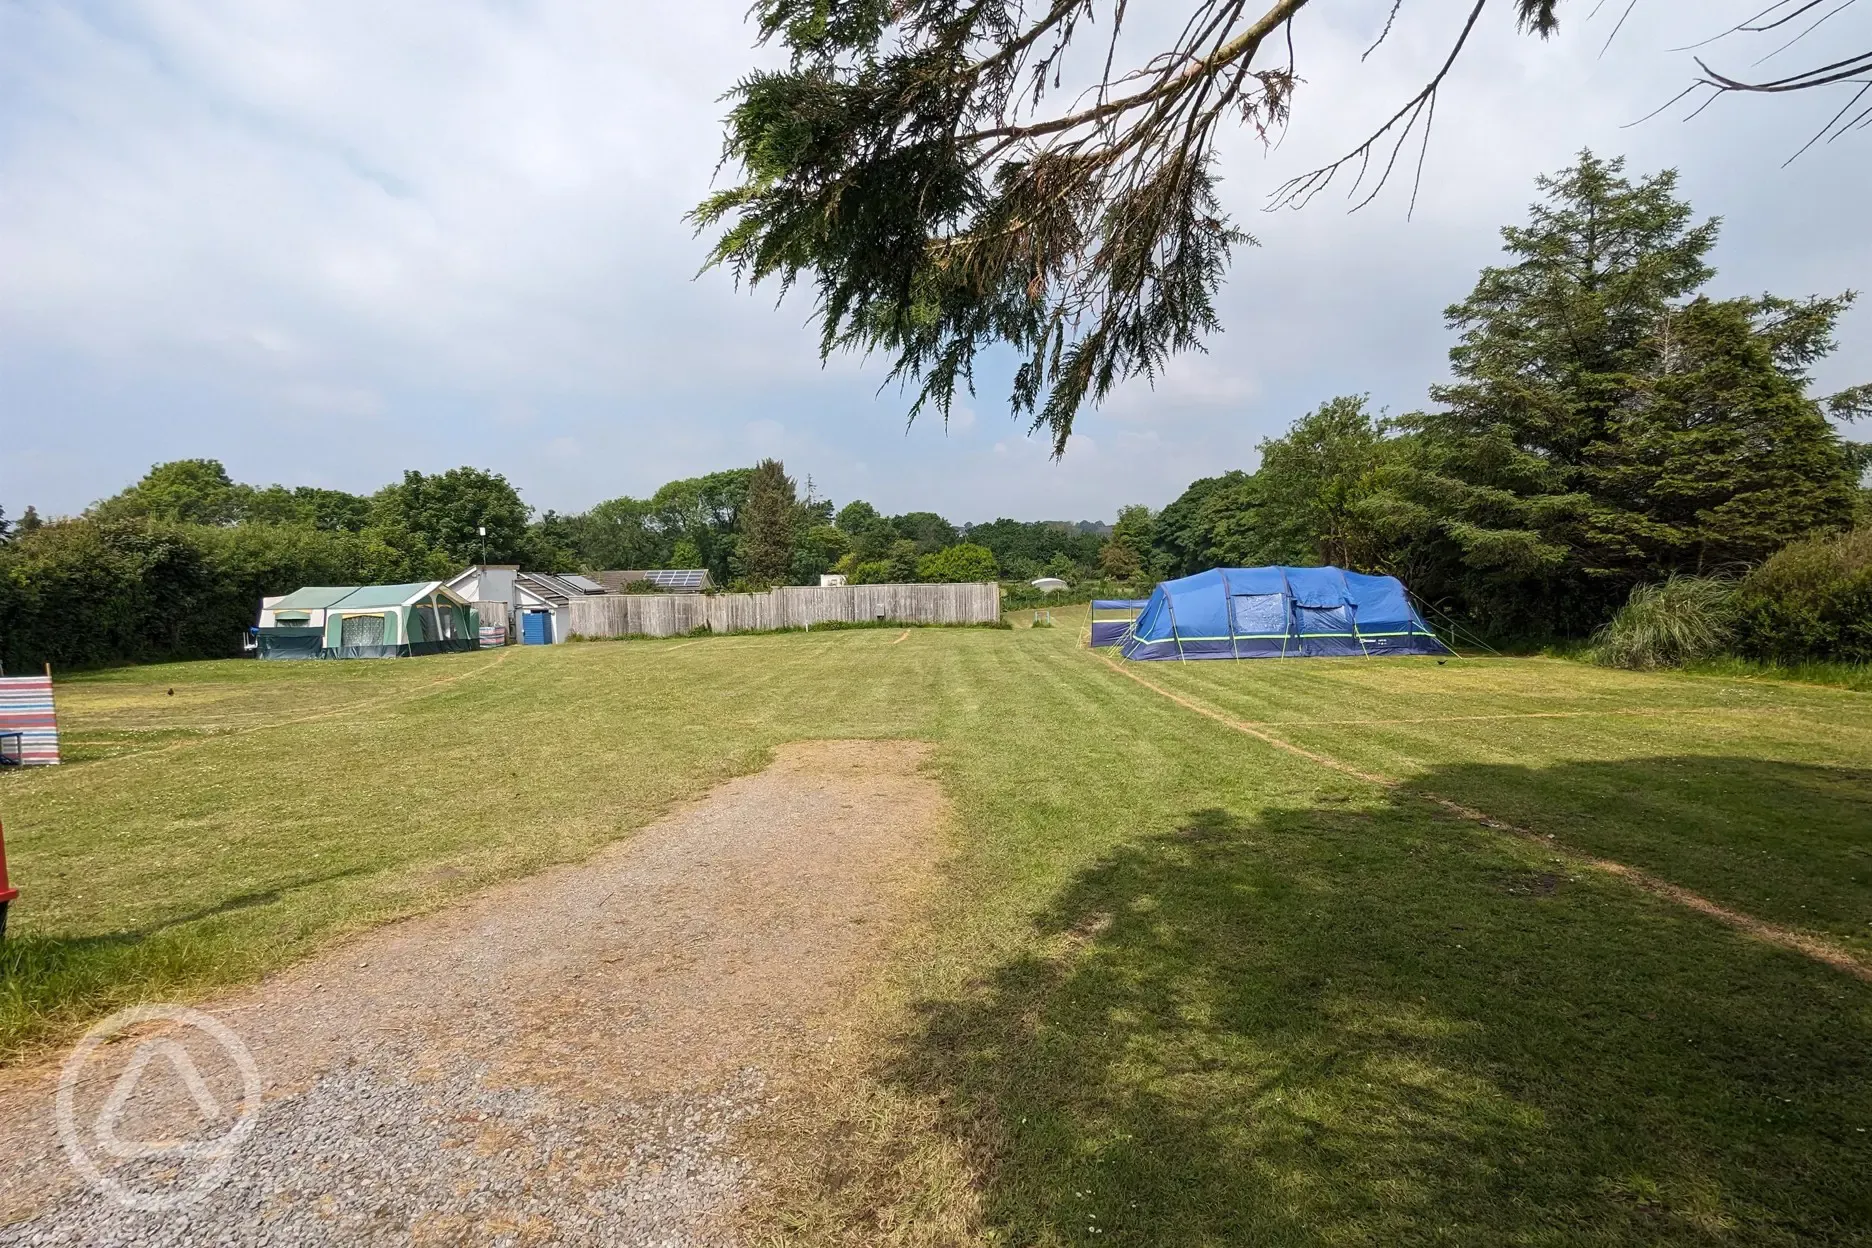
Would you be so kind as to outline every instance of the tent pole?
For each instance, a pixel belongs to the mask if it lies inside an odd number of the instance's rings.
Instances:
[[[1349,587],[1345,586],[1345,576],[1341,570],[1342,597],[1346,598],[1355,639],[1361,647],[1362,657],[1370,658],[1369,650],[1358,627],[1356,615],[1358,606],[1350,601]]]
[[[1233,623],[1232,596],[1226,571],[1222,571],[1222,578],[1223,586],[1225,593],[1225,615],[1227,620],[1231,645],[1231,657],[1236,660],[1240,658],[1236,633]]]
[[[1166,605],[1172,622],[1173,638],[1177,647],[1178,657],[1180,662],[1186,661],[1181,642],[1180,633],[1175,616],[1173,596],[1166,592]]]
[[[1283,621],[1284,625],[1281,658],[1287,657],[1287,648],[1294,626],[1293,614],[1292,591],[1286,575],[1286,568],[1281,567],[1283,607]]]

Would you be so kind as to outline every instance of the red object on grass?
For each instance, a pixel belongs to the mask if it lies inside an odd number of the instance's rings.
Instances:
[[[0,825],[0,908],[4,906],[19,896],[19,890],[10,886],[6,866],[3,825]]]

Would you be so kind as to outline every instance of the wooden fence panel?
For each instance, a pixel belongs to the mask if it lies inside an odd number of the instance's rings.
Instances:
[[[819,587],[780,587],[766,593],[703,595],[609,594],[575,598],[570,601],[570,632],[583,637],[676,636],[706,626],[711,632],[726,633],[805,627],[830,622],[881,621],[910,624],[965,624],[998,622],[1001,617],[999,584],[989,582],[958,584],[897,584]]]

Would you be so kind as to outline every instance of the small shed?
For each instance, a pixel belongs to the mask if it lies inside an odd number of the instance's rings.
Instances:
[[[529,644],[550,644],[566,641],[571,634],[569,602],[574,598],[604,593],[603,586],[578,574],[552,574],[524,571],[516,565],[473,565],[445,584],[465,600],[478,605],[482,616],[481,629],[483,645],[505,645],[509,640]]]
[[[478,649],[478,614],[468,602],[440,581],[391,585],[306,587],[284,596],[263,599],[256,637],[259,658],[267,659],[321,659],[399,657]]]

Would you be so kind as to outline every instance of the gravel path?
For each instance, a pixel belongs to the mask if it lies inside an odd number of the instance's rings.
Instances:
[[[0,1244],[559,1244],[724,1245],[738,1243],[736,1214],[760,1180],[759,1157],[741,1155],[739,1126],[810,1090],[860,1012],[850,1007],[885,957],[898,920],[928,881],[945,812],[940,788],[918,769],[923,747],[905,742],[831,742],[785,747],[765,772],[737,780],[591,860],[489,891],[462,907],[378,930],[204,1010],[234,1029],[254,1055],[265,1094],[251,1132],[233,1152],[222,1179],[181,1209],[132,1211],[83,1183],[68,1164],[53,1122],[55,1067],[10,1073],[0,1092]],[[109,1104],[121,1072],[144,1044],[108,1044],[86,1068],[74,1099],[78,1123],[114,1122],[123,1141],[215,1139],[228,1123],[209,1119],[186,1074],[191,1063],[214,1108],[240,1105],[240,1071],[203,1031],[157,1023],[134,1034],[167,1038],[169,1060],[150,1060],[127,1102]],[[108,1174],[136,1193],[171,1193],[207,1172],[210,1160],[175,1153],[115,1160],[94,1148]]]

